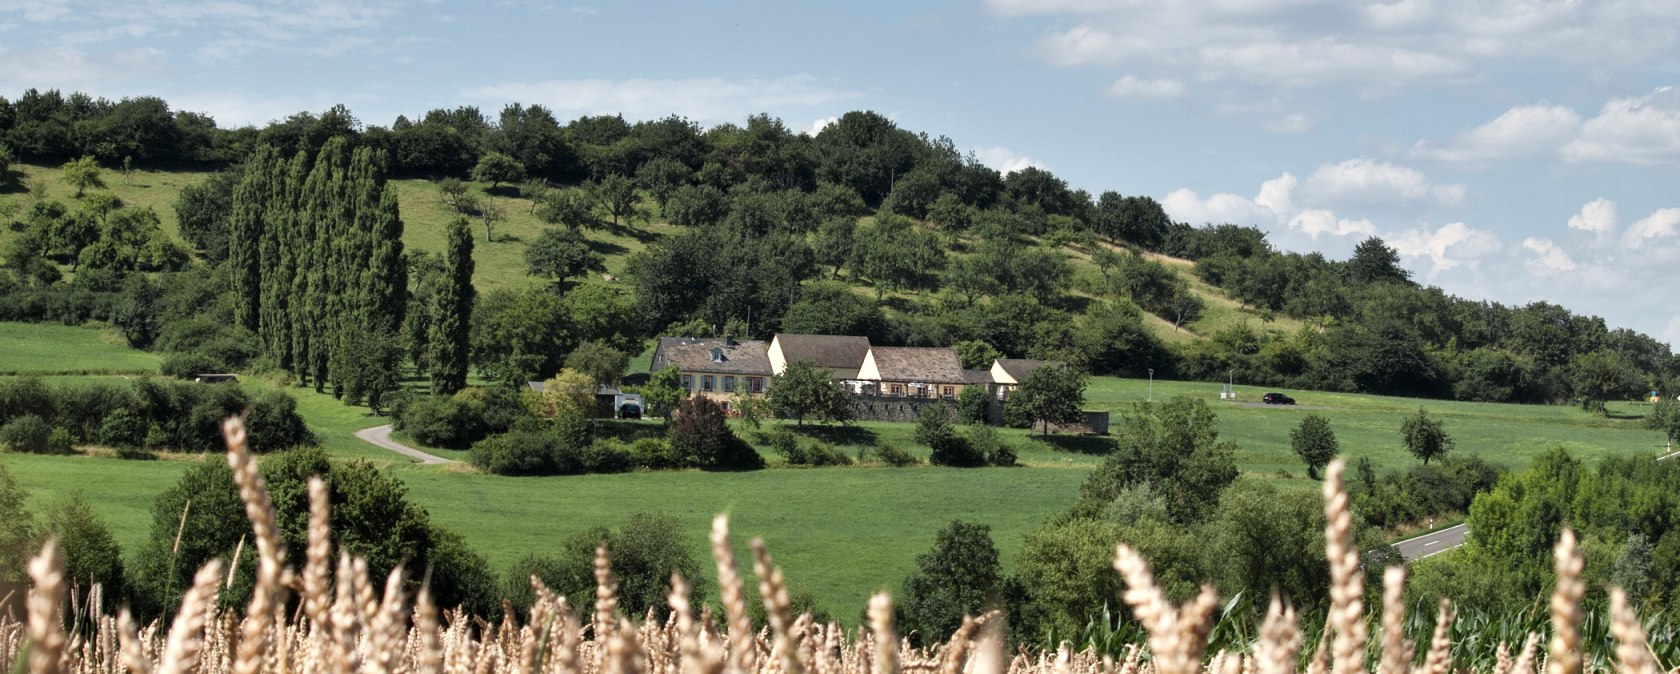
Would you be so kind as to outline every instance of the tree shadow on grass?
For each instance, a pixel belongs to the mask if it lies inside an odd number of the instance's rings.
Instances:
[[[615,243],[591,239],[587,239],[589,247],[595,252],[603,256],[609,256],[622,255],[629,252],[628,248]]]
[[[1108,436],[1053,434],[1048,436],[1040,435],[1031,435],[1029,441],[1046,450],[1059,451],[1101,456],[1114,453],[1119,447],[1116,437]]]
[[[847,425],[831,425],[809,424],[804,426],[782,426],[794,432],[831,445],[847,445],[864,446],[873,445],[879,437],[873,430],[857,426]]]

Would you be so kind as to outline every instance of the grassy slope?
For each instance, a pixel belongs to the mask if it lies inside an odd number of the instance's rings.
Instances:
[[[159,355],[129,348],[121,335],[112,330],[89,327],[76,327],[51,324],[34,324],[0,323],[0,362],[0,373],[18,374],[39,373],[85,373],[92,374],[157,372],[161,362]]]

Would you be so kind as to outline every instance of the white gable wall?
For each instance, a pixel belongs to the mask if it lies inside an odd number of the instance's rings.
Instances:
[[[787,360],[783,352],[778,335],[772,341],[768,351],[768,357],[770,361],[773,375],[780,375],[786,370]]]
[[[873,349],[871,348],[866,354],[856,379],[867,381],[874,381],[878,382],[882,379],[874,357]]]

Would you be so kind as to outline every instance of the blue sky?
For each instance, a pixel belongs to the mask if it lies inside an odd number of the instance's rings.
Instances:
[[[365,123],[388,125],[397,115],[473,103],[492,116],[505,102],[542,103],[565,118],[606,112],[643,120],[676,113],[709,125],[768,111],[796,130],[812,130],[849,109],[873,109],[914,130],[946,136],[1001,171],[1038,164],[1082,189],[1154,196],[1180,221],[1257,224],[1282,248],[1345,256],[1364,235],[1378,234],[1398,248],[1417,279],[1465,296],[1519,304],[1544,299],[1680,344],[1680,297],[1669,278],[1680,256],[1680,66],[1680,3],[1657,0],[1179,0],[974,0],[967,2],[633,2],[583,4],[330,1],[83,2],[76,0],[8,0],[0,5],[0,93],[11,96],[27,87],[79,90],[102,96],[160,95],[178,108],[210,113],[223,125],[254,124],[343,102]]]

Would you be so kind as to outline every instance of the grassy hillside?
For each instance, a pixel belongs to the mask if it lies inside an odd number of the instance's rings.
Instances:
[[[15,374],[137,374],[158,371],[162,359],[158,355],[129,348],[123,337],[114,330],[91,327],[77,327],[48,324],[0,323],[0,375]]]
[[[548,225],[533,214],[530,199],[485,194],[486,183],[471,183],[475,196],[499,207],[506,217],[495,225],[487,242],[481,221],[472,220],[475,237],[475,285],[481,292],[526,286],[541,282],[527,275],[523,251]],[[1207,306],[1199,319],[1176,329],[1170,321],[1146,314],[1145,324],[1168,344],[1195,340],[1240,323],[1292,332],[1299,328],[1300,322],[1281,317],[1268,321],[1226,296],[1224,292],[1203,282],[1192,273],[1194,262],[1147,253],[1147,257],[1166,263],[1188,281],[1193,292],[1202,298]],[[442,253],[448,224],[459,216],[441,201],[437,186],[427,180],[393,180],[405,226],[404,242],[408,249]],[[125,178],[119,171],[106,171],[105,180],[110,190],[131,207],[152,207],[159,213],[164,230],[174,236],[179,231],[173,204],[180,189],[207,179],[207,172],[135,171]],[[652,216],[620,227],[584,231],[594,249],[605,257],[608,275],[621,276],[630,255],[645,248],[650,242],[679,229]],[[26,185],[45,184],[48,198],[70,201],[73,194],[57,168],[18,164]],[[1074,267],[1075,278],[1094,282],[1100,275],[1086,253],[1065,248]],[[27,192],[0,194],[0,202],[11,202],[21,210],[31,198]],[[885,295],[889,306],[916,296],[912,293],[890,292]],[[658,209],[652,202],[643,202],[641,211],[656,217]],[[0,228],[0,248],[12,234],[9,229]],[[875,290],[859,287],[859,292],[874,299]]]

